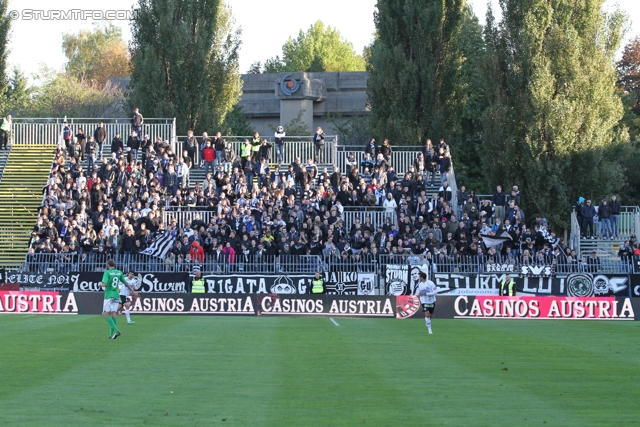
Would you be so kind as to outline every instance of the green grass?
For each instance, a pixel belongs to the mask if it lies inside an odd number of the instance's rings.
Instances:
[[[360,319],[337,318],[338,328],[328,318],[206,317],[133,316],[137,325],[126,325],[123,316],[117,320],[123,335],[115,341],[107,340],[108,326],[100,316],[76,316],[0,315],[0,426],[210,426],[404,426],[639,426],[640,360],[639,322],[616,322],[459,320],[433,320],[434,335],[428,335],[422,320]]]

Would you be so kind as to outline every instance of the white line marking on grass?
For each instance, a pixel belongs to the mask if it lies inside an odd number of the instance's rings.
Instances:
[[[333,322],[335,326],[341,326],[332,318],[330,318],[331,322]]]

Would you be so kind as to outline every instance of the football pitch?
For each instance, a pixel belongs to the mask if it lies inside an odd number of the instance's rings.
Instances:
[[[109,327],[100,316],[0,315],[0,426],[356,426],[627,426],[640,424],[640,331],[638,322],[454,320],[433,319],[434,335],[428,335],[423,320],[361,319],[342,318],[336,319],[320,318],[133,316],[136,325],[127,325],[123,316],[117,319],[123,335],[116,340],[107,339]]]

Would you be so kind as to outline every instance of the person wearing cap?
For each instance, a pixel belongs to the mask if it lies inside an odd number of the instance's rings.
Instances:
[[[277,158],[278,163],[282,163],[284,160],[284,146],[286,133],[283,128],[283,126],[278,126],[274,135],[275,139],[275,142]]]
[[[135,130],[137,135],[141,135],[142,133],[142,126],[144,122],[143,116],[140,114],[138,106],[134,108],[134,114],[131,120],[132,125],[132,129]]]

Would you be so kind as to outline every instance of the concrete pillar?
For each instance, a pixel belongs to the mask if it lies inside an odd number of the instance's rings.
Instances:
[[[304,110],[301,120],[312,134],[315,130],[313,119],[314,102],[323,102],[326,98],[325,85],[323,81],[318,79],[311,79],[307,78],[307,73],[284,73],[275,80],[275,95],[280,101],[280,125],[284,126],[293,119],[297,118],[300,112]],[[284,131],[288,133],[286,127]]]

